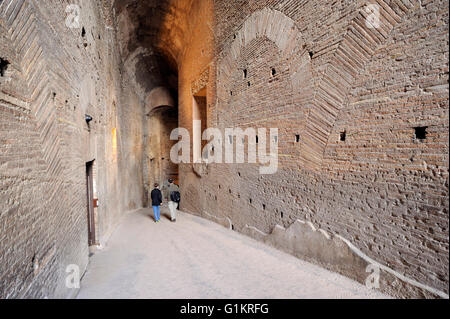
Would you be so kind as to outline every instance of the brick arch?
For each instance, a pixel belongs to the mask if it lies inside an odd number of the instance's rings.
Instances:
[[[277,45],[280,51],[282,57],[290,62],[290,76],[295,88],[298,83],[305,81],[305,73],[301,72],[310,61],[304,46],[304,42],[300,31],[293,20],[281,12],[270,8],[265,8],[254,13],[245,21],[243,25],[235,35],[233,42],[225,51],[221,60],[218,77],[219,79],[218,83],[224,83],[228,84],[230,78],[236,67],[237,59],[242,55],[244,48],[254,40],[260,37],[266,37]]]
[[[418,1],[411,1],[407,3],[399,1],[390,1],[389,5],[386,0],[380,0],[376,2],[379,6],[380,12],[380,24],[378,28],[372,28],[366,23],[368,15],[366,6],[361,7],[358,14],[351,22],[342,41],[335,51],[331,59],[327,64],[324,74],[320,78],[314,92],[314,97],[307,120],[304,135],[304,143],[300,146],[305,167],[317,171],[321,170],[323,160],[327,144],[340,111],[345,105],[351,89],[359,74],[365,69],[365,65],[371,60],[377,48],[387,40],[392,30],[403,18],[409,11],[419,5]]]
[[[304,42],[301,37],[301,33],[293,20],[279,11],[268,8],[266,8],[252,14],[244,23],[240,30],[235,34],[235,38],[225,53],[223,60],[223,66],[220,73],[227,76],[233,72],[234,61],[241,55],[244,48],[252,42],[256,38],[265,36],[270,40],[274,42],[286,58],[292,56],[301,46]]]
[[[327,64],[324,73],[318,80],[311,96],[303,96],[303,100],[312,102],[307,107],[308,114],[302,129],[303,136],[300,149],[300,161],[306,169],[319,172],[321,168],[327,143],[340,110],[342,109],[352,86],[358,76],[373,56],[378,46],[385,42],[393,28],[400,22],[407,12],[419,4],[417,0],[412,1],[406,4],[400,1],[394,1],[389,4],[384,0],[376,1],[380,9],[380,28],[371,28],[365,23],[368,16],[367,6],[361,7],[357,16],[351,21],[344,37],[335,50],[331,59]],[[266,8],[252,14],[244,23],[237,33],[231,45],[223,52],[218,71],[219,87],[223,96],[227,96],[230,80],[236,68],[237,61],[243,50],[252,40],[264,36],[275,43],[280,50],[282,57],[289,61],[291,81],[296,94],[304,94],[300,88],[309,86],[306,82],[312,82],[310,59],[305,48],[301,33],[293,20],[281,12],[270,8]]]
[[[233,74],[238,68],[239,59],[244,53],[245,48],[253,41],[259,38],[266,38],[273,43],[278,48],[281,59],[285,61],[288,67],[291,85],[293,92],[293,100],[302,100],[298,107],[305,108],[302,113],[307,114],[307,107],[313,96],[313,77],[311,67],[311,59],[308,53],[308,50],[302,35],[294,20],[289,17],[280,11],[269,8],[265,8],[254,13],[249,17],[245,21],[241,27],[234,35],[233,42],[221,52],[217,76],[219,103],[228,104],[230,97],[230,91]],[[304,127],[304,118],[298,123],[299,129]]]

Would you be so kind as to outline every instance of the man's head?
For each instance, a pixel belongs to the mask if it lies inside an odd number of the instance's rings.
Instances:
[[[154,186],[154,188],[159,188],[159,184],[157,183],[155,183]]]
[[[169,184],[171,184],[175,181],[173,179],[168,179]]]

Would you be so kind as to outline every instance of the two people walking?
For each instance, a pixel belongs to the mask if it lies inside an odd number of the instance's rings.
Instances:
[[[168,183],[166,199],[168,202],[168,206],[170,213],[171,221],[176,223],[176,215],[180,200],[180,194],[178,185],[176,185],[172,179],[168,179]],[[160,222],[160,207],[163,201],[163,197],[158,183],[155,183],[154,188],[151,193],[152,205],[154,213],[155,218],[155,222]]]

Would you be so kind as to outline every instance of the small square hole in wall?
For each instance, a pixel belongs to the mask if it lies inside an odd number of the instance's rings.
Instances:
[[[346,131],[344,131],[340,133],[340,141],[345,142],[346,140],[346,135],[347,135]]]
[[[415,138],[419,140],[422,140],[426,139],[427,133],[428,135],[427,129],[429,128],[426,126],[422,126],[424,127],[416,127],[414,128],[415,132]]]
[[[8,60],[1,58],[0,59],[0,76],[3,77],[5,76],[7,70],[10,63]]]
[[[284,217],[284,213],[282,211],[280,214],[281,218],[283,218]]]
[[[266,209],[266,205],[264,204],[262,206],[264,211]]]

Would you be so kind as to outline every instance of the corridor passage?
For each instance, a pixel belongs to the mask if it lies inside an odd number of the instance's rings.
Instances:
[[[328,271],[270,247],[214,223],[189,214],[180,213],[176,223],[170,223],[167,210],[163,209],[160,223],[154,223],[151,210],[143,209],[126,216],[119,227],[114,232],[105,248],[91,257],[89,267],[82,281],[78,298],[182,298],[310,298],[385,298],[387,297],[345,277]]]

